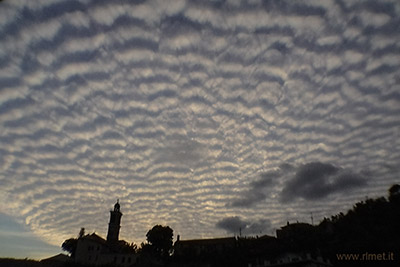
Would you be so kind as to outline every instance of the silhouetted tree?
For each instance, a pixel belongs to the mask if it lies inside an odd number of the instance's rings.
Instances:
[[[70,252],[70,256],[73,257],[75,256],[75,253],[77,246],[78,239],[74,238],[70,238],[70,239],[65,240],[61,246],[63,250],[68,252],[69,254]]]
[[[395,251],[400,245],[400,231],[398,225],[400,225],[400,185],[392,185],[389,190],[389,202],[385,197],[381,197],[374,199],[368,199],[357,203],[345,214],[341,213],[323,221],[318,225],[319,236],[317,246],[325,257],[331,258],[335,266],[368,266],[365,262],[347,261],[339,261],[335,258],[336,253],[378,253]],[[399,266],[399,258],[387,265],[390,262],[385,262],[385,266]],[[376,266],[376,262],[371,262],[372,266]]]
[[[168,226],[155,225],[146,235],[147,239],[147,240],[150,245],[152,249],[160,259],[164,259],[169,256],[172,251],[173,239],[173,230]]]
[[[399,184],[396,184],[392,185],[389,189],[389,201],[392,202],[399,201],[400,199],[400,186]]]
[[[62,250],[63,250],[69,253],[71,257],[73,257],[75,256],[75,252],[77,247],[78,239],[82,238],[85,234],[85,228],[82,227],[78,235],[78,238],[72,238],[65,240],[61,246]]]

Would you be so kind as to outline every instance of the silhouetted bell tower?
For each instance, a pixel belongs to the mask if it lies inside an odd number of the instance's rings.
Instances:
[[[117,200],[117,202],[114,206],[114,210],[111,210],[110,213],[110,220],[108,229],[107,240],[109,242],[114,242],[119,240],[120,223],[121,221],[122,214],[120,211],[120,207],[119,200]]]

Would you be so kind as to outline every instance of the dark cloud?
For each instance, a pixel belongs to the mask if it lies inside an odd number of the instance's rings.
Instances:
[[[260,179],[257,180],[251,183],[251,186],[254,188],[258,188],[263,187],[261,188],[267,187],[272,185],[274,181],[273,179],[279,177],[280,175],[280,173],[276,171],[274,171],[272,172],[263,173],[260,175]]]
[[[283,188],[280,194],[280,202],[285,203],[290,202],[298,198],[302,198],[308,200],[322,199],[332,194],[346,191],[361,187],[367,184],[367,176],[369,176],[369,172],[365,170],[357,173],[341,168],[335,166],[331,164],[318,162],[312,162],[302,165],[296,166],[286,163],[281,164],[278,170],[262,173],[258,179],[251,182],[247,191],[242,192],[240,197],[227,204],[228,207],[251,207],[266,200],[269,196],[268,192],[272,191],[279,181],[287,177],[287,181],[284,183]]]
[[[246,234],[263,234],[270,232],[271,228],[271,222],[267,219],[260,219],[260,220],[253,222],[247,225],[243,233]]]
[[[235,207],[250,207],[257,204],[261,202],[267,198],[267,192],[272,190],[272,186],[274,186],[280,176],[282,176],[283,172],[289,165],[284,164],[281,169],[274,171],[267,172],[260,174],[258,179],[250,183],[250,189],[244,192],[240,198],[234,200],[228,204],[228,206]]]
[[[227,231],[231,233],[237,233],[239,232],[241,228],[245,228],[248,223],[248,222],[242,220],[240,217],[236,216],[235,217],[231,217],[225,218],[218,222],[217,221],[216,227]]]
[[[292,165],[288,163],[284,163],[282,164],[278,167],[284,171],[291,171],[295,169],[296,168]]]
[[[270,221],[265,219],[261,219],[254,222],[249,221],[245,220],[238,216],[233,216],[235,217],[228,217],[223,219],[216,223],[216,227],[224,230],[230,233],[235,234],[239,234],[240,232],[244,235],[259,234],[265,233],[270,231],[271,225]]]
[[[253,189],[246,192],[243,197],[240,198],[235,200],[228,204],[228,206],[237,207],[249,207],[254,205],[264,200],[265,200],[266,196],[267,195],[262,192],[257,191],[259,190]]]
[[[297,170],[296,175],[291,179],[287,181],[282,190],[281,195],[281,200],[283,203],[292,201],[298,198],[302,198],[308,200],[313,200],[322,199],[332,194],[346,191],[366,185],[367,181],[366,178],[361,175],[335,166],[331,164],[318,162],[312,162],[300,166]]]

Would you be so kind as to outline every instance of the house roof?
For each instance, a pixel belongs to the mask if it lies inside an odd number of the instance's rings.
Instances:
[[[100,236],[94,233],[86,235],[85,236],[81,238],[86,239],[97,242],[97,243],[104,244],[106,243],[106,240]]]
[[[289,223],[286,225],[281,227],[282,230],[289,229],[300,229],[298,228],[305,229],[310,229],[314,227],[313,225],[306,223],[299,222],[290,224]]]
[[[72,260],[68,255],[61,253],[56,255],[55,255],[51,257],[44,259],[41,260],[41,262],[51,261],[64,262],[72,261]]]

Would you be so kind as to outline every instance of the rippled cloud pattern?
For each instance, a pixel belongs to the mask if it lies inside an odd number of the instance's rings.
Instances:
[[[146,232],[155,224],[169,225],[183,239],[222,236],[236,232],[242,226],[250,233],[269,234],[288,220],[309,221],[310,211],[316,220],[350,208],[354,202],[369,197],[386,195],[386,191],[399,177],[400,145],[400,1],[371,1],[99,1],[95,0],[13,1],[0,1],[0,190],[1,212],[22,222],[45,241],[59,246],[64,239],[77,235],[81,226],[105,236],[110,208],[119,197],[123,214],[121,237],[138,243],[144,241]]]

